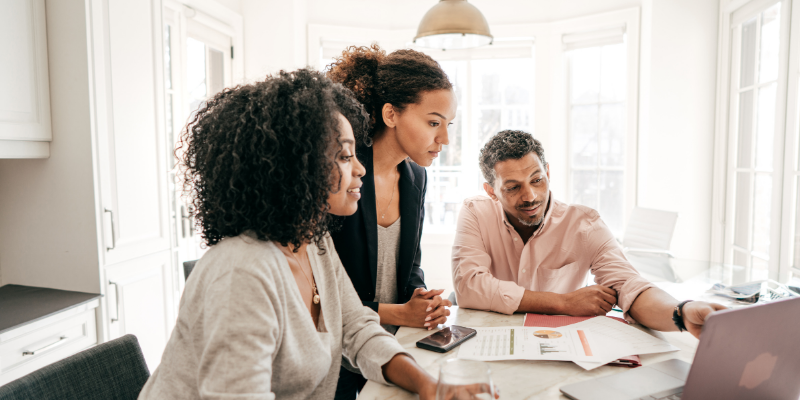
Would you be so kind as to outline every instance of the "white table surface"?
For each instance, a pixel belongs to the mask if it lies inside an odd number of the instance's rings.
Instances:
[[[554,361],[490,361],[493,381],[500,390],[501,399],[513,400],[522,399],[568,399],[558,391],[561,386],[594,378],[627,371],[629,367],[615,366],[603,366],[588,372],[572,362]],[[680,262],[674,267],[678,279],[660,279],[656,276],[643,275],[677,298],[712,301],[728,305],[724,299],[703,293],[716,282],[731,284],[736,278],[738,267],[716,265],[708,262]],[[456,357],[458,348],[446,353],[437,353],[417,348],[415,342],[435,332],[417,328],[401,327],[396,335],[399,342],[429,373],[438,378],[439,362]],[[496,313],[452,307],[447,323],[469,327],[523,326],[524,314],[505,315]],[[663,339],[678,347],[680,351],[639,356],[644,366],[675,358],[691,363],[699,341],[687,332],[656,332],[637,325],[631,325]],[[418,396],[397,387],[387,386],[369,381],[359,396],[359,400],[388,399],[397,400],[418,398]]]
[[[572,383],[629,370],[629,367],[611,366],[604,366],[590,371],[586,371],[572,362],[556,361],[495,361],[490,363],[493,380],[500,390],[501,399],[567,399],[559,392],[559,387]],[[396,335],[399,342],[416,360],[422,366],[436,378],[440,361],[456,357],[458,348],[446,353],[437,353],[417,348],[416,342],[434,332],[417,328],[401,327]],[[513,326],[523,326],[524,314],[505,315],[496,313],[452,307],[448,323],[470,327]],[[650,332],[668,341],[681,350],[676,352],[647,355],[641,355],[642,364],[647,365],[675,358],[681,359],[691,363],[698,341],[689,332]],[[400,388],[387,386],[369,381],[359,396],[359,400],[384,399],[418,399],[417,395],[408,392]]]

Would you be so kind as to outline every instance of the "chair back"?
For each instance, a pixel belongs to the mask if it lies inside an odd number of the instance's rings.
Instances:
[[[192,271],[196,264],[198,260],[194,260],[190,261],[185,261],[183,264],[185,279],[186,280]]]
[[[0,400],[136,400],[150,374],[145,362],[141,349],[135,336],[129,334],[81,352],[42,368],[0,387]]]
[[[628,248],[644,249],[669,250],[675,227],[678,215],[678,213],[659,210],[636,207],[632,213],[626,228],[622,242],[623,247]]]

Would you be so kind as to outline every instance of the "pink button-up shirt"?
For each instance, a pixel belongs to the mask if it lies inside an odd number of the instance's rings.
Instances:
[[[569,205],[553,199],[551,192],[549,207],[539,227],[526,244],[508,220],[500,203],[485,196],[478,196],[465,200],[459,216],[452,256],[452,271],[458,305],[468,308],[511,314],[518,309],[525,290],[559,293],[569,293],[582,287],[589,270],[594,274],[596,283],[618,291],[618,304],[627,316],[630,306],[640,293],[654,285],[639,275],[625,257],[621,247],[595,210],[581,205]]]

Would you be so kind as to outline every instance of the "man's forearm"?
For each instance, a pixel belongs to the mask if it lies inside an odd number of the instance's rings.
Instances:
[[[643,292],[635,299],[628,312],[637,322],[649,328],[661,331],[676,331],[677,328],[672,320],[673,311],[675,306],[680,302],[661,289],[656,287],[651,287]]]
[[[517,310],[517,312],[524,312],[548,314],[564,314],[562,295],[549,292],[537,292],[525,290],[523,297]]]

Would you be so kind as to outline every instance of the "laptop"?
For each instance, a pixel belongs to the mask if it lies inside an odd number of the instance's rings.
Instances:
[[[639,399],[677,399],[684,400],[707,399],[800,399],[800,316],[800,296],[742,308],[720,311],[713,314],[706,320],[692,364],[674,359],[612,375],[569,385],[559,388],[563,394],[573,400]]]

